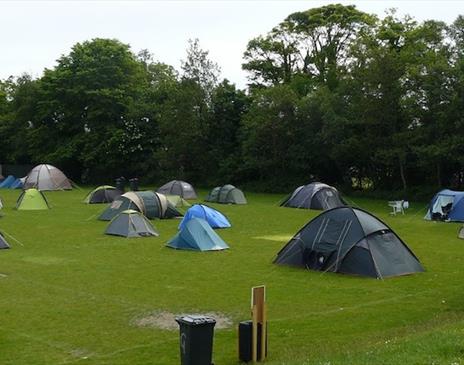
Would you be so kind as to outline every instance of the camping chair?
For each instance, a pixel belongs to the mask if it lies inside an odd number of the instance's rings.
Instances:
[[[407,201],[401,200],[399,201],[389,201],[388,204],[392,209],[392,212],[390,212],[390,215],[395,215],[395,217],[397,213],[400,213],[405,214],[404,210],[408,208],[409,206],[409,202]]]

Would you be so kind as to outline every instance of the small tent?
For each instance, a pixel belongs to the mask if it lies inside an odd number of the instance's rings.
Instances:
[[[226,204],[247,204],[247,201],[242,191],[231,184],[229,184],[222,186],[213,188],[208,195],[204,201]]]
[[[463,226],[459,229],[458,234],[458,238],[463,239],[464,239],[464,226]]]
[[[72,189],[71,183],[61,170],[60,170],[54,166],[47,164],[42,164],[36,166],[30,171],[26,177],[24,184],[24,189],[35,188],[42,191],[51,190],[68,190]]]
[[[11,184],[10,188],[13,189],[22,189],[23,187],[23,183],[20,178],[18,178]]]
[[[182,213],[172,206],[164,195],[150,191],[139,191],[135,192],[128,192],[120,196],[113,201],[109,207],[102,212],[98,219],[106,221],[113,219],[116,216],[123,211],[128,210],[136,210],[145,215],[148,219],[161,218],[161,219],[168,218],[178,217],[182,216]]]
[[[111,221],[106,230],[104,234],[114,235],[131,238],[137,237],[141,237],[158,236],[158,233],[147,219],[140,212],[133,210],[125,210],[118,215]]]
[[[45,210],[50,208],[48,203],[43,193],[35,188],[32,188],[22,191],[16,203],[16,210]]]
[[[437,193],[430,202],[428,210],[426,215],[423,219],[430,220],[455,221],[460,222],[464,222],[464,192],[460,191],[455,191],[446,189]]]
[[[385,224],[369,213],[360,209],[349,207],[339,207],[322,213],[307,224],[287,243],[277,255],[273,263],[300,267],[327,272],[327,271],[381,278],[408,274],[424,271],[418,259],[402,240]]]
[[[10,188],[13,183],[14,183],[16,179],[13,175],[9,175],[8,177],[3,180],[0,184],[0,188]]]
[[[183,229],[187,223],[189,221],[194,218],[201,218],[205,220],[213,228],[227,228],[232,227],[230,223],[224,215],[218,211],[209,207],[205,205],[200,204],[196,204],[189,208],[179,225],[179,229]]]
[[[320,210],[327,210],[346,205],[340,196],[338,191],[333,187],[319,182],[316,182],[301,186],[294,190],[294,192],[287,196],[280,205],[286,207],[311,209]]]
[[[119,197],[121,195],[121,191],[112,186],[104,185],[105,186],[100,186],[96,188],[89,193],[84,200],[84,203],[91,204],[109,203],[113,202],[115,198]]]
[[[179,231],[167,244],[168,247],[178,249],[202,251],[221,250],[230,248],[211,227],[206,221],[200,218],[193,218],[186,223],[182,230]]]
[[[162,194],[169,195],[176,195],[180,196],[185,199],[189,200],[190,199],[197,199],[197,195],[192,185],[186,182],[177,180],[173,180],[163,185],[157,189],[157,192]]]
[[[0,249],[9,249],[10,247],[6,240],[1,232],[0,233]]]
[[[175,207],[189,207],[192,205],[189,203],[184,199],[180,196],[176,195],[165,195],[169,202]]]

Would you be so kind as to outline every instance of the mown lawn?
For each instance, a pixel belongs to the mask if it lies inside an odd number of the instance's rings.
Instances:
[[[249,299],[251,286],[266,284],[268,292],[269,338],[269,364],[464,364],[464,241],[456,238],[459,224],[424,222],[425,203],[413,203],[405,216],[389,217],[386,202],[358,199],[354,203],[384,219],[408,244],[420,259],[427,271],[416,275],[381,280],[307,271],[273,265],[271,261],[287,240],[318,212],[277,207],[280,195],[248,194],[249,206],[225,206],[212,204],[229,217],[234,228],[218,231],[232,249],[223,252],[203,253],[176,251],[165,247],[165,242],[176,233],[178,220],[155,220],[154,224],[161,234],[158,238],[126,239],[103,235],[107,222],[96,221],[96,216],[105,206],[81,204],[86,191],[50,192],[46,194],[53,207],[50,211],[31,212],[13,210],[19,191],[0,190],[5,207],[1,212],[0,229],[16,239],[9,238],[12,250],[0,250],[0,365],[59,364],[158,364],[163,365],[180,364],[178,331],[135,326],[136,320],[157,312],[187,313],[219,312],[233,319],[233,328],[215,330],[214,361],[216,365],[237,364],[237,341],[236,322],[250,318]]]

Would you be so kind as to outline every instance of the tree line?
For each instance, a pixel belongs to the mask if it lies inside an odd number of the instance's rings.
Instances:
[[[198,40],[191,40],[180,71],[157,60],[146,50],[134,53],[129,46],[113,39],[95,39],[74,45],[70,53],[59,58],[55,67],[48,69],[38,79],[26,74],[0,81],[0,135],[3,163],[22,164],[48,162],[58,166],[74,179],[86,183],[110,182],[116,176],[137,177],[147,184],[174,178],[182,179],[204,186],[229,183],[270,191],[281,191],[316,179],[347,188],[408,191],[425,186],[462,188],[464,184],[464,19],[460,14],[452,24],[431,20],[419,23],[409,16],[399,17],[393,9],[382,18],[359,11],[356,6],[326,5],[291,14],[267,33],[250,40],[244,53],[243,69],[248,71],[249,83],[246,90],[241,90],[225,79],[220,79],[220,67],[208,58],[208,52],[201,49]]]

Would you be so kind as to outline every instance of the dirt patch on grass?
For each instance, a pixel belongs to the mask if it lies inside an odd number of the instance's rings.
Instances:
[[[215,329],[224,329],[232,327],[233,323],[232,319],[226,316],[225,314],[217,312],[200,313],[184,313],[176,314],[166,311],[158,312],[152,313],[140,318],[138,318],[132,321],[132,324],[138,327],[158,328],[166,330],[177,330],[179,327],[178,323],[175,320],[176,317],[187,315],[199,315],[211,317],[215,319],[216,321]]]
[[[293,236],[294,235],[268,235],[266,236],[261,236],[253,237],[253,239],[266,240],[281,242],[289,241]]]

